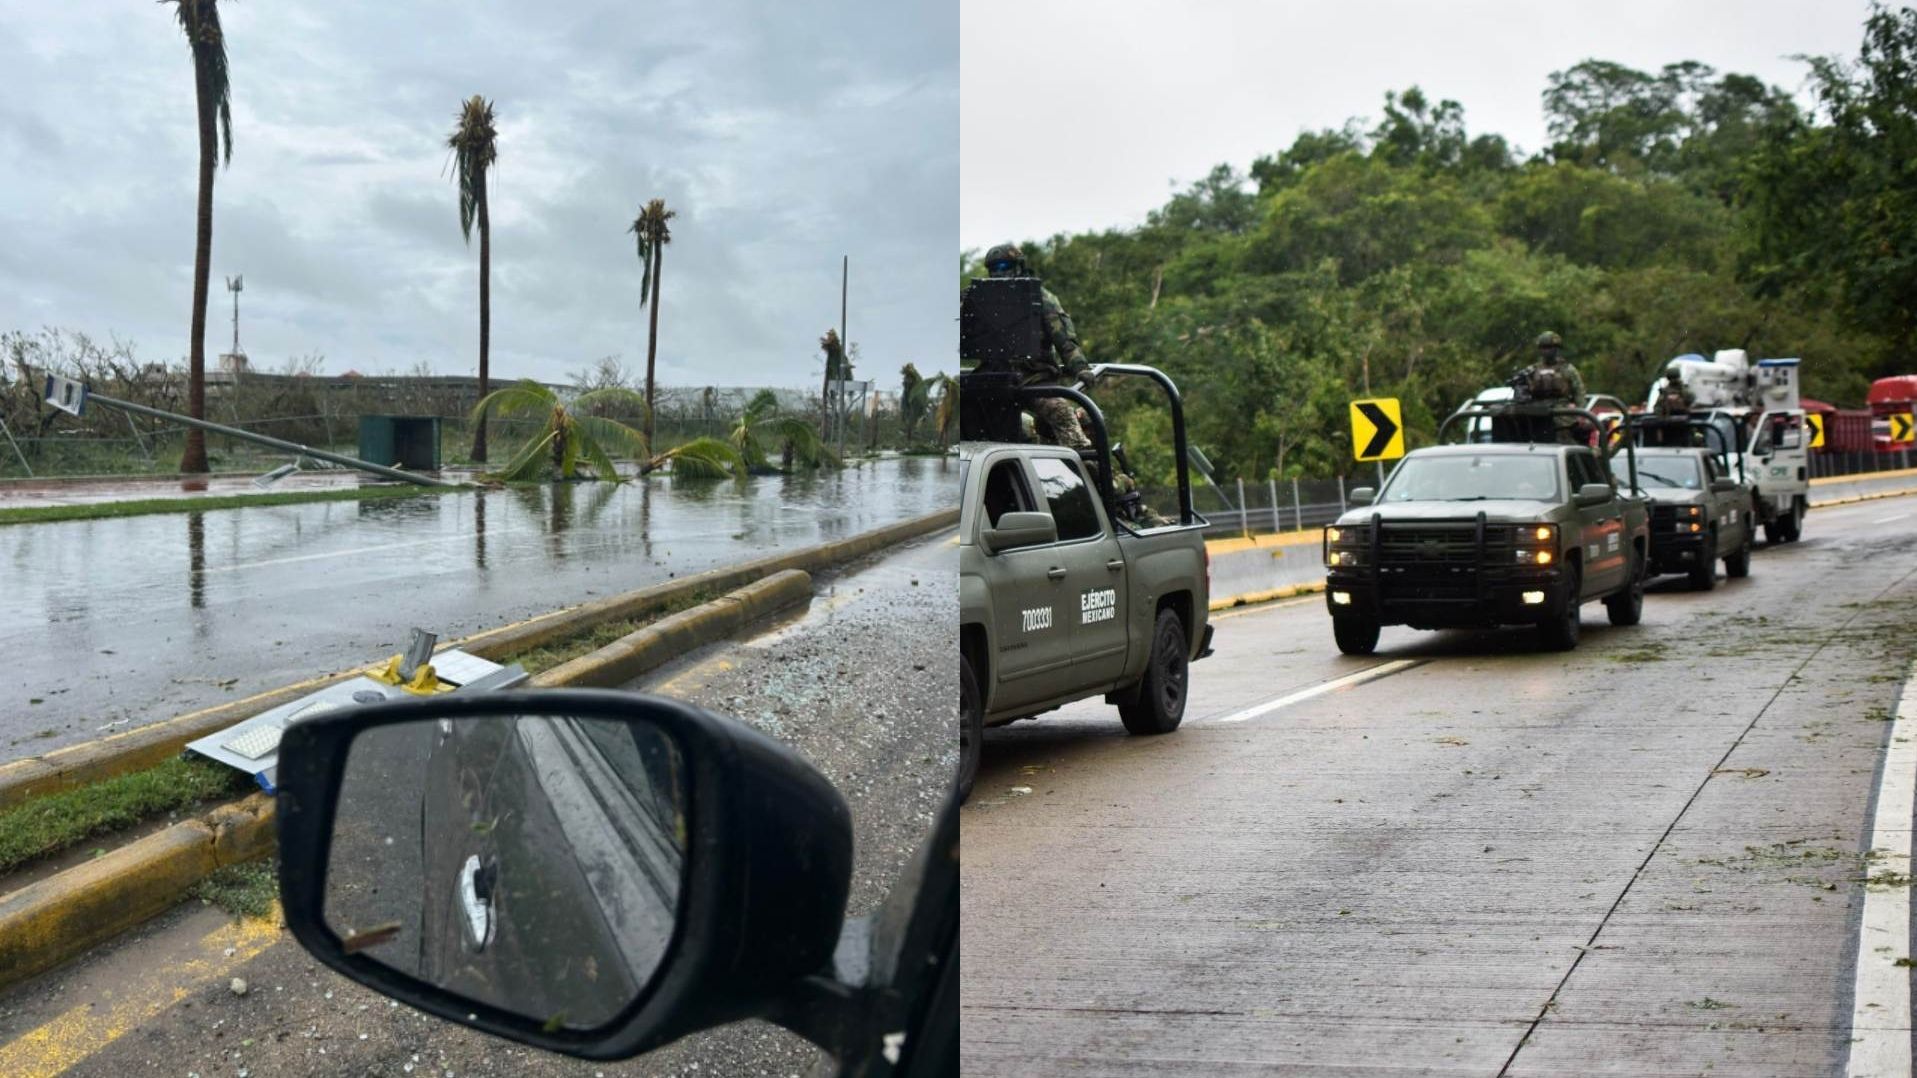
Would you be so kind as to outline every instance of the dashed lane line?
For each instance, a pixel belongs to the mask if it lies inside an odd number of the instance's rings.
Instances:
[[[1329,693],[1351,688],[1422,665],[1426,659],[1401,659],[1388,661],[1351,674],[1312,686],[1218,718],[1203,720],[1196,724],[1220,724],[1244,722]]]
[[[1867,882],[1857,944],[1850,1046],[1846,1074],[1850,1078],[1908,1078],[1912,1075],[1911,953],[1911,889],[1912,821],[1917,805],[1917,666],[1913,665],[1894,714],[1880,776],[1871,825],[1869,877],[1891,881],[1889,886]]]

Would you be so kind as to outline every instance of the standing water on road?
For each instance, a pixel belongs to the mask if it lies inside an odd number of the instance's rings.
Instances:
[[[789,549],[830,541],[951,506],[956,502],[957,464],[949,458],[906,457],[823,474],[713,481],[556,484],[363,503],[335,502],[0,527],[0,645],[17,674],[0,693],[0,761],[31,755],[383,657],[403,647],[409,627],[420,626],[450,639],[548,611]]]

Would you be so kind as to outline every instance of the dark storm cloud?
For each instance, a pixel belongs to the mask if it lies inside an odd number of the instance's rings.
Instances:
[[[663,196],[678,213],[662,276],[660,377],[669,384],[813,384],[820,371],[815,339],[838,319],[839,256],[852,255],[851,335],[865,357],[861,372],[889,383],[902,363],[947,367],[955,346],[949,261],[958,228],[957,6],[873,3],[828,5],[343,3],[312,7],[251,3],[224,5],[234,92],[234,159],[217,177],[210,352],[225,350],[223,274],[245,273],[241,340],[256,364],[271,368],[294,356],[324,352],[328,369],[473,371],[477,360],[477,244],[462,240],[443,142],[460,100],[478,91],[495,100],[501,152],[493,193],[493,355],[496,374],[557,379],[606,353],[644,362],[638,262],[626,228],[646,198]],[[145,3],[113,9],[0,0],[0,70],[10,72],[0,114],[0,329],[61,325],[133,340],[148,360],[183,356],[191,285],[195,151],[190,58],[168,7]]]

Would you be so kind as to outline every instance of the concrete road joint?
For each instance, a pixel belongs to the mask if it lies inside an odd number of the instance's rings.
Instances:
[[[1730,758],[1787,689],[1818,656],[1865,611],[1859,608],[1835,628],[1793,669],[1711,767],[1706,770],[1703,777],[1628,879],[1584,944],[1577,951],[1566,971],[1529,1024],[1498,1072],[1498,1078],[1508,1075],[1523,1049],[1555,1006],[1559,997],[1585,957],[1595,949],[1602,933],[1658,853],[1663,849],[1675,829]],[[1916,568],[1897,577],[1872,597],[1879,600],[1917,574]],[[1880,1072],[1910,1075],[1909,1028],[1906,1024],[1901,1035],[1905,1055],[1902,1072]],[[1909,1016],[1908,987],[1906,983],[1902,1015]],[[1903,817],[1907,824],[1910,817],[1908,810]],[[1906,829],[1905,846],[1908,850],[1908,833]]]
[[[1915,662],[1899,696],[1879,777],[1870,830],[1871,874],[1906,880],[1901,886],[1866,887],[1856,950],[1851,1028],[1846,1073],[1851,1078],[1908,1078],[1912,1073],[1910,968],[1911,866],[1912,820],[1917,811],[1917,746],[1912,729],[1917,726],[1917,666]]]

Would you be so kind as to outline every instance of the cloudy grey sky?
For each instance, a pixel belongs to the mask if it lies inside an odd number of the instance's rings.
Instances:
[[[1298,2],[1240,0],[967,0],[961,22],[963,172],[960,233],[962,247],[1142,223],[1147,212],[1221,161],[1247,168],[1254,158],[1286,147],[1301,129],[1337,128],[1350,116],[1378,117],[1386,91],[1419,84],[1431,98],[1459,100],[1472,133],[1498,132],[1530,153],[1546,142],[1540,97],[1549,74],[1594,56],[1649,70],[1690,58],[1799,91],[1805,67],[1787,58],[1799,53],[1856,55],[1869,0],[1444,0],[1357,0]]]
[[[244,272],[241,343],[257,365],[273,368],[296,354],[324,352],[327,370],[404,371],[423,360],[442,373],[477,372],[477,245],[462,242],[444,143],[460,100],[478,91],[495,100],[501,135],[493,207],[493,372],[556,379],[611,352],[643,370],[645,333],[630,223],[645,198],[662,196],[678,213],[662,276],[660,378],[668,384],[815,384],[822,368],[815,341],[839,316],[840,255],[852,256],[851,337],[863,353],[862,371],[889,383],[903,362],[943,366],[956,349],[951,267],[958,206],[957,4],[858,0],[819,5],[583,0],[542,4],[348,0],[324,4],[223,3],[234,94],[234,158],[217,178],[209,355],[227,350],[228,300],[220,275]],[[170,7],[152,3],[0,1],[0,299],[0,330],[61,326],[133,340],[143,359],[176,360],[186,355],[191,284],[196,149],[191,59]]]

